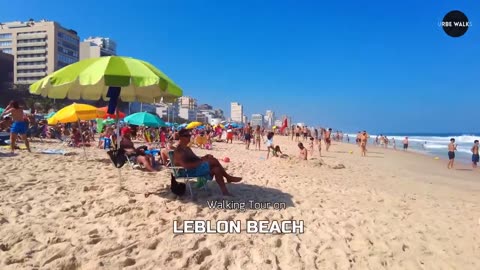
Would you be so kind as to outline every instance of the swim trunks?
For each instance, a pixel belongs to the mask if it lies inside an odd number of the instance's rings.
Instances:
[[[245,140],[248,140],[246,141],[251,140],[251,135],[249,134],[245,134]]]
[[[449,159],[451,160],[455,158],[455,152],[453,151],[449,151],[448,154]]]
[[[14,122],[11,127],[11,133],[22,134],[26,134],[27,130],[27,123],[22,121],[23,122]]]
[[[475,165],[476,164],[479,162],[480,156],[479,154],[473,154],[472,157],[472,161]]]
[[[189,177],[193,177],[206,176],[210,175],[210,167],[208,162],[206,161],[205,161],[200,164],[200,165],[193,169],[186,169],[185,172]]]
[[[326,138],[325,141],[328,145],[329,144],[331,143],[331,139],[330,138]]]
[[[299,133],[295,133],[295,136],[298,137],[301,135]]]
[[[408,144],[404,144],[403,147],[405,149],[407,149],[408,148]]]

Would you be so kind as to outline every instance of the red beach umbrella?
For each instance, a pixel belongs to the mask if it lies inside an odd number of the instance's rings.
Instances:
[[[99,108],[99,110],[105,112],[105,116],[102,118],[106,119],[108,118],[115,119],[116,119],[116,115],[114,114],[108,114],[108,106],[104,107]],[[122,112],[119,111],[118,114],[119,112],[119,118],[121,119],[125,118],[126,114]]]

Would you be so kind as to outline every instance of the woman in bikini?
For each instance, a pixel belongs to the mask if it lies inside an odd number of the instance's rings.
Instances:
[[[258,146],[258,150],[261,150],[261,140],[262,134],[261,130],[260,125],[257,125],[256,129],[254,133],[255,139],[255,148],[256,150]]]
[[[25,144],[28,151],[31,152],[29,145],[29,142],[26,135],[28,127],[23,111],[19,106],[18,101],[11,101],[5,110],[0,117],[1,118],[6,114],[11,114],[11,118],[13,122],[10,129],[11,134],[10,135],[11,152],[13,155],[16,145],[15,145],[18,135],[20,135]]]

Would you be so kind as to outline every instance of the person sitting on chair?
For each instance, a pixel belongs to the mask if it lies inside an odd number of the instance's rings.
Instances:
[[[135,148],[133,143],[130,138],[130,134],[125,134],[122,138],[120,145],[120,148],[124,149],[127,155],[127,156],[136,158],[136,162],[141,165],[147,170],[151,172],[155,172],[156,171],[153,167],[154,161],[154,157],[145,153],[145,148],[143,147]]]
[[[190,142],[191,135],[189,130],[184,129],[179,132],[179,143],[174,152],[174,164],[177,166],[181,166],[185,168],[188,175],[193,177],[198,176],[203,176],[207,175],[214,176],[224,196],[231,196],[226,187],[224,177],[229,182],[239,182],[243,179],[240,177],[235,177],[228,174],[218,160],[211,155],[207,155],[199,158],[191,149],[188,145]]]

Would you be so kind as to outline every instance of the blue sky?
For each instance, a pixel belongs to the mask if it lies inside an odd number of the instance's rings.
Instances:
[[[91,35],[108,36],[118,41],[118,54],[139,58],[151,62],[167,74],[183,88],[185,94],[196,97],[200,103],[207,103],[225,110],[228,116],[230,100],[244,104],[248,117],[253,113],[264,113],[266,109],[272,109],[278,114],[288,114],[298,121],[352,131],[366,129],[372,132],[478,132],[478,102],[480,70],[480,2],[469,0],[344,1],[220,1],[208,0],[186,1],[83,1],[73,2],[46,0],[40,1],[0,0],[0,21],[39,19],[43,18],[60,22],[64,27],[76,29],[82,39]],[[464,37],[454,39],[447,36],[438,24],[446,13],[454,9],[463,10],[473,24]]]

